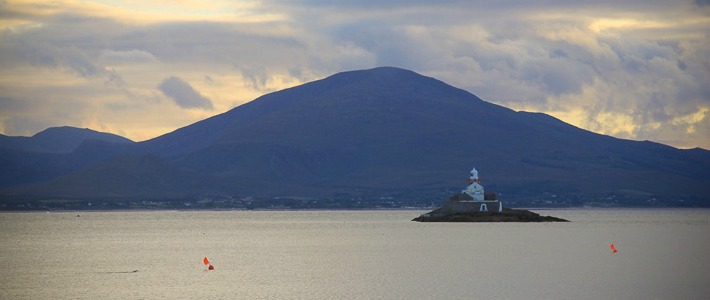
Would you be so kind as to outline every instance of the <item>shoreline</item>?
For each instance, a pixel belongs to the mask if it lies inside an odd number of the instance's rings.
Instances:
[[[424,208],[372,208],[350,209],[284,209],[280,208],[272,209],[163,209],[159,208],[153,209],[147,209],[143,208],[137,209],[110,209],[64,210],[0,210],[0,214],[5,213],[70,213],[93,212],[187,212],[201,212],[199,211],[210,212],[250,211],[257,212],[277,212],[281,211],[286,212],[292,211],[296,212],[313,211],[407,211],[423,211],[432,210],[432,207]],[[532,207],[520,208],[513,208],[516,210],[541,211],[603,211],[626,210],[710,210],[710,207],[620,207],[576,207],[554,208],[547,208],[543,207],[539,208]]]

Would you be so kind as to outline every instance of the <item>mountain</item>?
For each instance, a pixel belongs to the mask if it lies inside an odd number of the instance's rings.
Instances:
[[[8,136],[0,134],[0,149],[10,149],[46,153],[69,153],[76,149],[80,144],[87,140],[98,140],[111,143],[132,143],[133,141],[120,136],[108,133],[99,132],[89,129],[83,129],[67,126],[62,127],[52,127],[38,133],[31,137],[18,137]]]
[[[503,200],[518,205],[579,205],[591,203],[634,205],[710,205],[710,151],[701,149],[683,150],[652,142],[623,140],[586,131],[541,113],[518,112],[482,100],[468,92],[411,71],[389,67],[339,73],[327,78],[266,95],[224,113],[145,142],[127,144],[85,143],[69,154],[81,166],[28,186],[7,188],[1,192],[8,199],[47,197],[121,199],[176,199],[188,201],[203,199],[331,199],[354,202],[436,203],[465,186],[468,172],[473,165],[478,169],[487,189],[500,192]]]
[[[112,147],[130,144],[134,142],[118,135],[65,126],[49,128],[30,137],[0,135],[0,187],[4,187],[44,181],[58,177],[80,169],[97,160],[90,155],[79,150],[82,146],[102,144]],[[98,160],[106,158],[102,156]]]

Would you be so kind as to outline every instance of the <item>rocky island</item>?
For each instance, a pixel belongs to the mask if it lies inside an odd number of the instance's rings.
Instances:
[[[548,216],[542,216],[536,213],[526,210],[519,210],[507,208],[503,208],[502,202],[498,200],[496,193],[485,193],[483,187],[480,183],[477,170],[473,168],[468,179],[469,185],[466,189],[450,198],[446,201],[442,202],[442,207],[427,213],[421,215],[411,221],[426,222],[569,222],[560,218]]]
[[[502,212],[474,212],[446,213],[442,212],[438,209],[426,214],[421,215],[411,221],[426,222],[570,222],[567,220],[550,216],[542,216],[536,213],[526,210],[520,210],[504,208]]]

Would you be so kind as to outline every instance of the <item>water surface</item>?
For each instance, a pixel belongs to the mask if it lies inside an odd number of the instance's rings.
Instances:
[[[704,299],[710,292],[710,210],[660,210],[624,209],[620,210],[561,210],[536,212],[568,219],[571,223],[419,223],[409,221],[424,211],[180,211],[122,212],[0,213],[0,299],[333,299]],[[201,261],[206,255],[215,266],[216,270],[208,271]],[[613,242],[619,252],[613,255],[609,246]]]

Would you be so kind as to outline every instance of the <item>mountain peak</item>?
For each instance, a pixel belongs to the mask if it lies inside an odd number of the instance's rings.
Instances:
[[[87,140],[98,140],[113,143],[133,143],[129,139],[113,134],[95,131],[87,128],[79,128],[67,126],[50,127],[30,137],[7,137],[0,143],[0,147],[38,152],[57,153],[68,153],[74,150],[82,143]]]
[[[425,77],[411,70],[395,67],[385,66],[368,69],[356,70],[337,73],[329,77],[348,76],[378,77],[387,78],[394,78],[404,76],[413,76]]]
[[[615,199],[616,195],[632,196],[639,204],[652,197],[675,199],[677,195],[687,195],[688,202],[707,198],[710,157],[699,151],[682,151],[668,147],[661,149],[654,144],[616,139],[583,130],[541,113],[517,112],[482,100],[470,93],[433,78],[395,67],[380,67],[371,69],[343,72],[309,83],[265,95],[229,111],[148,141],[129,145],[104,144],[99,147],[85,147],[72,153],[78,161],[75,175],[60,183],[64,190],[73,191],[113,190],[118,197],[157,197],[159,191],[150,190],[132,191],[136,179],[130,169],[145,166],[143,175],[158,179],[162,189],[185,192],[180,197],[193,198],[208,192],[228,200],[246,197],[317,197],[349,199],[395,195],[404,201],[438,202],[440,196],[460,187],[467,169],[473,164],[482,172],[491,188],[506,194],[507,203],[515,204],[516,199],[560,199],[558,205],[581,205],[584,199]],[[99,164],[94,172],[81,172],[81,168],[95,162]],[[162,163],[146,165],[143,155],[153,156]],[[132,156],[118,162],[105,159]],[[116,166],[133,166],[123,172]],[[69,129],[51,129],[47,134]],[[195,186],[196,178],[201,178],[205,181]],[[657,184],[658,178],[664,178],[664,185]],[[535,202],[516,202],[522,206]],[[95,179],[96,185],[85,184]],[[176,175],[168,179],[165,174]]]
[[[348,71],[335,74],[320,81],[332,81],[341,87],[350,84],[364,84],[378,86],[387,86],[394,89],[404,86],[414,86],[424,84],[433,84],[441,87],[454,88],[436,79],[422,75],[410,70],[394,67],[377,67],[370,69]]]
[[[80,128],[69,126],[59,126],[57,127],[50,127],[46,129],[39,132],[32,136],[34,138],[52,138],[71,135],[86,135],[99,134],[100,132],[95,131],[88,128]]]

